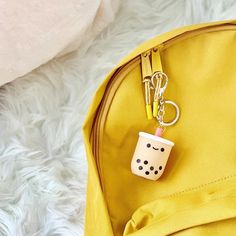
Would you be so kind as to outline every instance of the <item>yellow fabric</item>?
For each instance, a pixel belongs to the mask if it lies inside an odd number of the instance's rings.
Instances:
[[[171,234],[180,236],[211,235],[236,235],[236,103],[236,21],[228,21],[190,26],[170,32],[146,42],[124,59],[107,77],[96,93],[84,125],[84,136],[89,168],[85,232],[85,236],[154,236]],[[158,181],[150,181],[133,175],[130,170],[130,164],[137,140],[139,131],[153,133],[157,124],[155,119],[150,120],[146,119],[146,113],[142,79],[140,53],[160,45],[170,39],[196,29],[203,29],[210,26],[223,26],[219,30],[207,32],[177,41],[165,48],[161,49],[161,60],[163,71],[169,76],[169,82],[165,97],[174,101],[178,104],[181,110],[181,117],[176,125],[168,128],[163,137],[175,142],[164,173]],[[114,88],[109,92],[109,98],[104,102],[111,105],[102,111],[107,113],[103,119],[102,131],[98,133],[94,121],[98,115],[99,108],[109,86]],[[99,138],[100,144],[94,152],[93,137]],[[113,81],[115,77],[123,78],[118,86],[108,81]],[[235,26],[226,30],[225,25]],[[136,56],[135,60],[129,63]]]

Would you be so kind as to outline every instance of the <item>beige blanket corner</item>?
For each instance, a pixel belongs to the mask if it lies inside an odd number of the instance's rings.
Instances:
[[[119,0],[40,0],[20,0],[0,0],[0,85],[7,83],[29,72],[53,58],[59,55],[63,55],[76,49],[78,49],[83,42],[94,37],[98,33],[110,22],[112,21],[119,5]]]

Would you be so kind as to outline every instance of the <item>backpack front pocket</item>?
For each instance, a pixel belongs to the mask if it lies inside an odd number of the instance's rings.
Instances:
[[[177,193],[166,197],[161,198],[145,205],[136,210],[131,219],[126,225],[124,236],[156,236],[173,234],[182,230],[188,229],[189,233],[191,232],[191,228],[198,226],[203,226],[215,222],[215,224],[220,224],[223,222],[227,224],[225,220],[235,218],[236,216],[236,174],[235,174],[195,188]],[[220,235],[224,235],[222,231]]]

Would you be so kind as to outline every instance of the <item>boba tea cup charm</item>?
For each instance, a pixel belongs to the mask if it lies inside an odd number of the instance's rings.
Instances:
[[[134,154],[132,159],[131,166],[131,170],[133,174],[152,180],[157,180],[163,173],[169,157],[171,150],[174,145],[173,142],[156,135],[151,134],[143,132],[139,132],[139,137]]]
[[[156,180],[160,178],[163,173],[167,163],[171,150],[174,145],[174,142],[161,137],[166,127],[174,125],[178,120],[180,115],[180,111],[178,105],[172,101],[164,99],[164,91],[166,90],[168,82],[168,78],[166,74],[162,72],[158,71],[153,74],[151,78],[144,77],[144,83],[150,82],[152,85],[145,89],[145,96],[146,104],[150,104],[150,88],[154,89],[153,110],[152,116],[156,118],[159,126],[156,130],[155,135],[143,132],[139,132],[139,138],[133,156],[131,163],[131,169],[132,173],[141,177],[151,180]],[[165,109],[165,105],[172,105],[176,111],[175,117],[172,121],[166,122],[164,120]],[[147,117],[150,118],[149,113]]]

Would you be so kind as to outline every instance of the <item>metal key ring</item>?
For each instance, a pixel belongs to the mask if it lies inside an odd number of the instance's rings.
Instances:
[[[168,126],[174,125],[178,120],[180,116],[180,110],[177,104],[172,101],[168,100],[165,100],[164,103],[169,104],[171,104],[173,107],[174,105],[174,107],[176,111],[176,117],[170,122],[164,122],[162,119],[161,121],[157,118],[159,117],[156,117],[161,126],[165,127]]]

